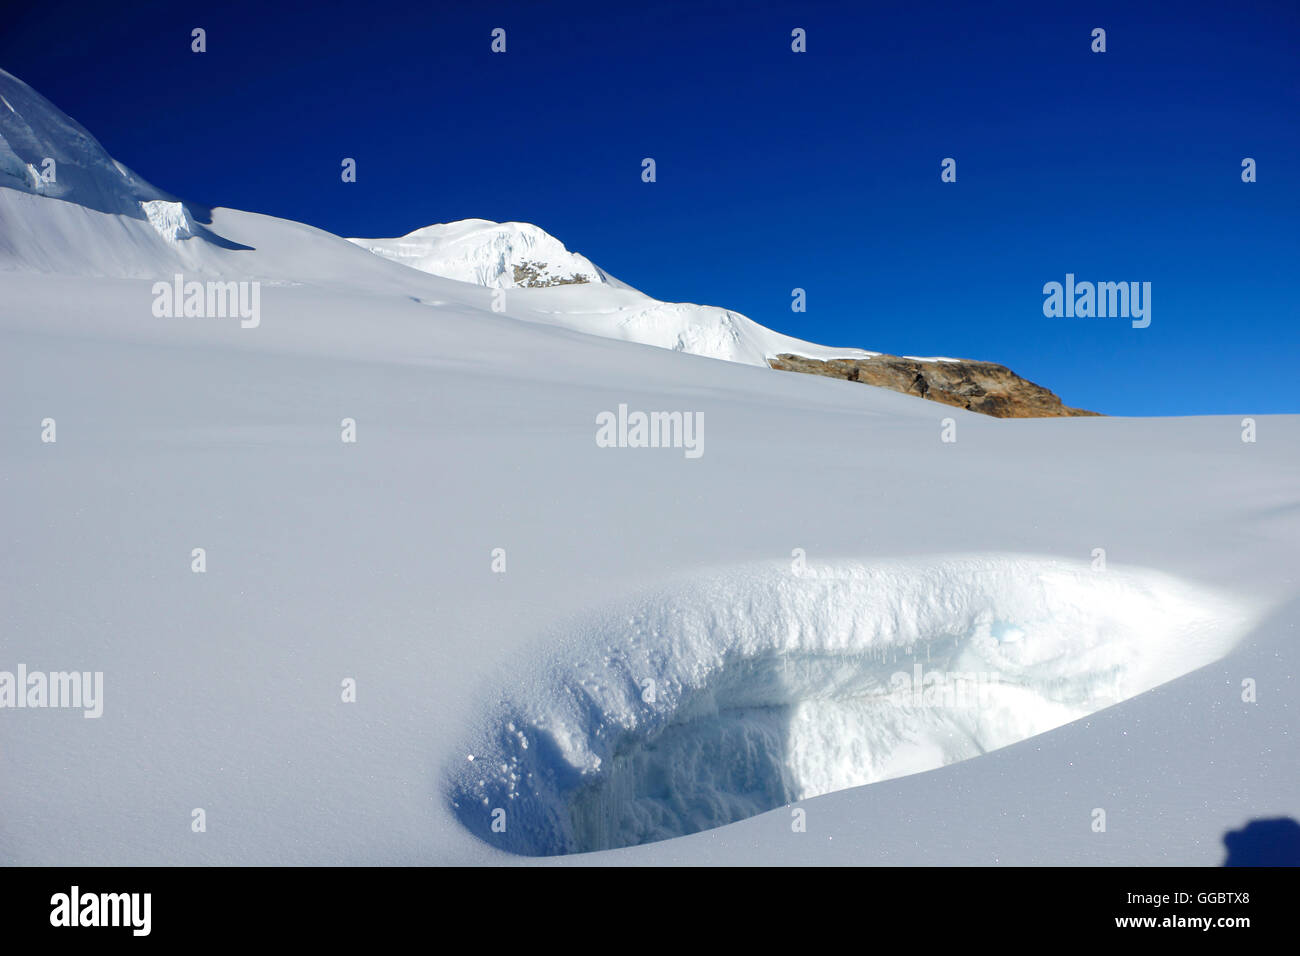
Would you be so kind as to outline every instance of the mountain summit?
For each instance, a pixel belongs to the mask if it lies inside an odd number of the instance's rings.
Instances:
[[[427,273],[494,288],[536,288],[560,285],[610,282],[609,277],[584,256],[571,252],[557,239],[534,224],[516,222],[498,223],[480,219],[468,219],[450,223],[430,225],[395,239],[348,239],[369,251]]]

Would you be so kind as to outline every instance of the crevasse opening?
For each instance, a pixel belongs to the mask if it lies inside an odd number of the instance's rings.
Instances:
[[[736,567],[651,592],[574,625],[548,656],[531,662],[494,697],[502,703],[484,717],[485,731],[450,772],[450,800],[462,824],[489,843],[519,854],[550,855],[624,847],[701,831],[819,795],[970,759],[1077,719],[1211,662],[1226,653],[1249,624],[1241,605],[1152,570],[1101,570],[1051,559],[987,555],[921,561]]]

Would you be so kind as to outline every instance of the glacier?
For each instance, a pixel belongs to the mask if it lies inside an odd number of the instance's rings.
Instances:
[[[477,865],[816,864],[1220,864],[1222,834],[1256,817],[1300,816],[1296,733],[1300,415],[1255,415],[1257,441],[1241,441],[1243,411],[1191,418],[995,420],[889,391],[766,369],[766,354],[854,355],[785,337],[725,308],[656,300],[595,269],[582,284],[510,288],[518,246],[502,259],[472,242],[466,279],[438,275],[305,224],[227,208],[204,209],[160,191],[111,158],[87,131],[12,76],[0,79],[0,474],[5,488],[0,671],[103,672],[103,715],[39,708],[0,715],[0,861],[33,865],[473,864]],[[710,440],[697,460],[676,450],[599,447],[595,416],[622,405],[703,415]],[[257,328],[152,313],[154,283],[188,280],[260,283]],[[989,674],[990,712],[892,698],[896,674]],[[56,157],[58,191],[39,189],[27,172]],[[589,268],[555,254],[560,278]],[[1108,810],[1109,833],[1089,828],[1094,808]],[[208,832],[189,830],[194,809],[207,812]]]

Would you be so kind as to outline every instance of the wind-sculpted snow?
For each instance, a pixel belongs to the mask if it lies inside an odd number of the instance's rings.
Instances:
[[[795,569],[788,565],[740,567],[650,594],[583,622],[561,642],[562,649],[503,689],[479,739],[467,749],[451,775],[451,800],[462,823],[481,838],[512,852],[535,855],[581,852],[645,843],[711,828],[821,794],[944,766],[1023,740],[1124,700],[1222,657],[1245,631],[1249,617],[1237,603],[1151,571],[1099,570],[1048,559],[1001,555]]]

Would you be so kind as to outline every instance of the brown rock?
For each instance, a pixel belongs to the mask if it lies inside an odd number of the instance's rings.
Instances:
[[[843,379],[881,387],[1000,418],[1092,416],[1100,413],[1065,406],[1053,392],[1019,376],[1004,366],[988,362],[962,360],[938,362],[918,360],[883,354],[864,359],[842,359],[820,360],[784,353],[768,360],[772,368]]]

